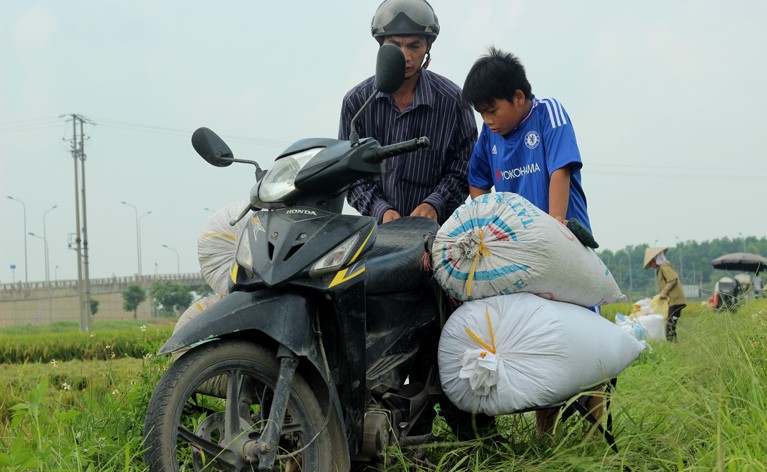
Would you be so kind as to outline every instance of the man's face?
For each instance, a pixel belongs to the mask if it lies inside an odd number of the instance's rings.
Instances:
[[[513,100],[501,99],[495,99],[492,103],[479,104],[474,108],[480,114],[485,124],[494,132],[501,135],[506,135],[514,129],[526,115],[529,110],[526,109],[526,101],[523,93],[518,90]]]
[[[391,44],[400,48],[404,55],[406,64],[405,79],[413,77],[419,70],[423,62],[428,49],[428,44],[426,38],[422,36],[390,36],[384,38],[383,44]]]

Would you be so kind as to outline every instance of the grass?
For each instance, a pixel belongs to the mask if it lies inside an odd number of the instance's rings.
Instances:
[[[408,450],[392,449],[385,459],[386,470],[401,471],[503,471],[514,470],[537,471],[624,471],[715,471],[767,470],[767,300],[757,300],[742,307],[735,313],[719,313],[700,306],[688,306],[679,323],[679,343],[656,342],[620,375],[617,390],[612,397],[614,430],[620,452],[615,455],[599,435],[586,436],[586,424],[574,418],[558,425],[550,442],[536,440],[534,419],[529,415],[512,415],[496,418],[499,435],[482,441],[457,442],[446,432],[440,444]],[[151,348],[142,359],[118,358],[99,361],[82,361],[0,364],[0,469],[14,471],[39,470],[110,470],[143,471],[141,430],[148,398],[167,365],[167,360],[153,357]],[[142,338],[135,325],[124,326],[140,342]],[[612,307],[616,313],[626,308]]]

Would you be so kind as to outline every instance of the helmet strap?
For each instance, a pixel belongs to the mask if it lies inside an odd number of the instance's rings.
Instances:
[[[430,51],[427,50],[425,58],[423,65],[419,68],[419,72],[422,70],[426,69],[430,63],[431,60]]]

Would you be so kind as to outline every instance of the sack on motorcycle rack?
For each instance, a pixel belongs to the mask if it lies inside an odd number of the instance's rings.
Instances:
[[[238,239],[241,235],[248,221],[247,217],[242,219],[232,226],[228,223],[233,219],[249,204],[246,200],[231,203],[215,212],[206,222],[198,239],[198,257],[202,275],[210,287],[219,295],[228,295],[228,281],[230,268],[235,256]]]
[[[440,337],[438,357],[441,384],[446,395],[460,410],[491,415],[509,414],[535,407],[558,403],[616,376],[636,359],[646,346],[620,327],[588,309],[572,304],[547,300],[531,294],[521,293],[465,302],[447,320]]]
[[[442,226],[435,237],[432,254],[435,278],[448,294],[459,300],[474,300],[499,295],[521,292],[533,293],[548,299],[568,302],[583,306],[596,306],[625,299],[612,275],[593,250],[583,245],[568,228],[521,196],[510,192],[483,195],[458,208]]]

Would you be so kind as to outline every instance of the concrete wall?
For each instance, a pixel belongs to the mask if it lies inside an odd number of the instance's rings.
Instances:
[[[27,284],[5,284],[0,287],[0,327],[18,325],[44,325],[61,321],[80,322],[79,295],[76,281],[54,281],[49,290],[43,281]],[[96,321],[103,320],[124,320],[134,318],[134,313],[123,310],[122,292],[131,284],[141,285],[147,292],[148,299],[139,306],[136,314],[138,319],[146,319],[153,316],[152,305],[149,293],[153,282],[159,280],[171,280],[190,286],[206,285],[200,274],[174,274],[157,276],[112,278],[106,279],[95,279],[91,281],[91,298],[99,301],[98,313],[92,318]]]

